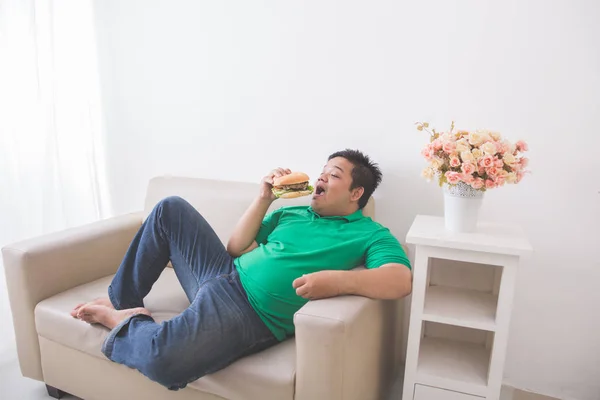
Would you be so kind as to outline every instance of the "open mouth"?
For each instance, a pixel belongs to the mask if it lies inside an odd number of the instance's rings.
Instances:
[[[314,198],[321,197],[325,194],[326,191],[324,187],[320,185],[317,185],[315,188],[314,194],[313,196]]]

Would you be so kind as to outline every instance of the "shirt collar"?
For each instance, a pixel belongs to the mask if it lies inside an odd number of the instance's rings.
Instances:
[[[359,209],[355,212],[351,214],[344,216],[332,216],[324,217],[320,215],[316,212],[309,206],[307,210],[307,211],[313,215],[318,218],[331,219],[344,219],[349,222],[351,222],[359,220],[364,217],[361,209]]]

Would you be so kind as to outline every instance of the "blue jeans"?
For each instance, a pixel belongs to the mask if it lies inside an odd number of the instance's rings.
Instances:
[[[277,340],[256,313],[248,301],[246,293],[240,282],[233,260],[209,224],[189,203],[178,197],[169,197],[157,204],[133,240],[116,275],[108,289],[109,298],[116,309],[143,307],[143,300],[170,260],[178,279],[191,303],[181,314],[159,324],[150,317],[143,315],[137,315],[127,318],[111,331],[102,347],[102,352],[111,360],[136,369],[151,379],[172,390],[183,388],[189,383],[203,376],[220,370],[239,358],[262,350],[275,344]]]

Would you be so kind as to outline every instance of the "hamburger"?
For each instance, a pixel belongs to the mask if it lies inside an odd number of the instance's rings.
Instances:
[[[314,191],[313,187],[309,185],[309,176],[301,172],[292,172],[290,174],[274,178],[272,191],[277,198],[295,198],[309,195]]]

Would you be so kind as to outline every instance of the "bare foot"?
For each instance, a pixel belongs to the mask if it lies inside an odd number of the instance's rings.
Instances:
[[[78,318],[78,313],[81,308],[82,307],[86,305],[102,305],[111,308],[115,309],[114,308],[109,298],[108,297],[104,297],[102,298],[98,298],[93,300],[93,301],[86,303],[81,303],[76,306],[70,313],[71,317]]]
[[[78,313],[78,318],[91,324],[98,323],[110,329],[112,329],[125,319],[133,315],[142,314],[151,316],[151,312],[146,309],[141,307],[122,310],[118,310],[102,305],[86,305],[81,307]]]

